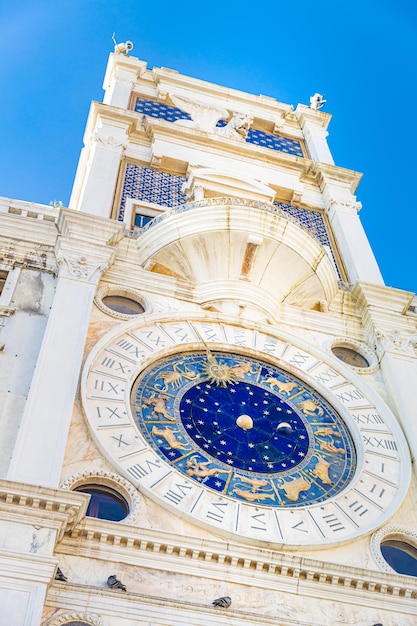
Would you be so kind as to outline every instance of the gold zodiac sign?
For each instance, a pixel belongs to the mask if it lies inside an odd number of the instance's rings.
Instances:
[[[252,370],[252,364],[249,362],[241,361],[241,362],[234,365],[230,368],[233,372],[234,375],[238,377],[243,377],[247,373],[251,374],[255,374],[255,371]]]
[[[183,362],[173,365],[173,371],[163,371],[155,378],[158,380],[162,379],[164,386],[162,387],[162,391],[168,391],[169,385],[171,384],[173,389],[177,389],[181,386],[181,382],[183,377],[189,380],[193,380],[199,378],[199,374],[190,370],[183,371],[178,368]]]
[[[323,484],[328,485],[332,485],[333,483],[329,477],[329,469],[331,464],[322,457],[318,457],[317,463],[315,467],[311,472],[312,476],[320,479]]]
[[[203,477],[211,476],[215,474],[221,473],[225,473],[230,474],[231,470],[223,470],[218,467],[208,469],[207,467],[212,462],[199,462],[197,459],[197,455],[193,455],[186,463],[187,471],[186,469],[186,474],[190,476]]]
[[[262,382],[269,384],[272,390],[278,388],[279,392],[288,394],[297,387],[296,383],[290,381],[286,382],[281,381],[274,377],[269,377]]]
[[[160,436],[164,439],[171,448],[176,449],[186,449],[185,445],[177,440],[176,436],[172,430],[171,426],[167,426],[163,429],[156,427],[158,426],[153,426],[151,434],[155,435]]]
[[[256,492],[261,488],[266,486],[269,484],[267,480],[263,479],[250,478],[243,475],[238,475],[237,474],[236,479],[240,479],[242,481],[251,485],[251,490],[254,494]]]
[[[265,493],[259,493],[248,490],[246,490],[235,487],[232,492],[243,498],[250,501],[258,500],[275,499],[275,496],[272,492],[271,494]]]
[[[325,427],[327,428],[319,428],[315,433],[315,434],[323,436],[327,436],[330,435],[341,438],[341,434],[339,432],[335,431],[331,428],[329,427]]]
[[[153,396],[148,398],[143,398],[143,401],[146,406],[153,406],[152,415],[156,417],[160,415],[164,418],[172,422],[175,422],[175,417],[169,414],[166,408],[165,403],[167,399],[161,396],[157,397]]]
[[[322,450],[325,450],[329,452],[340,454],[346,454],[346,450],[343,448],[337,448],[334,444],[334,442],[333,437],[330,436],[331,441],[327,442],[320,439],[317,439],[318,442]]]
[[[322,416],[324,413],[323,408],[321,407],[312,400],[309,399],[302,402],[297,405],[305,415],[312,417],[318,416]]]
[[[303,477],[298,477],[300,478],[295,478],[289,481],[283,481],[283,485],[279,488],[283,489],[288,500],[294,502],[298,501],[299,496],[300,492],[309,490],[311,486],[310,481]]]

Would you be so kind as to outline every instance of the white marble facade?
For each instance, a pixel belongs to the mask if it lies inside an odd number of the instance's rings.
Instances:
[[[104,82],[104,101],[92,104],[69,209],[0,198],[0,269],[7,275],[0,299],[0,494],[0,624],[19,626],[82,624],[101,626],[293,625],[412,626],[416,623],[417,581],[392,570],[381,555],[380,542],[391,537],[417,547],[417,478],[412,464],[417,452],[414,388],[417,378],[417,303],[412,293],[385,286],[357,213],[361,207],[355,195],[361,174],[335,166],[325,139],[331,115],[301,104],[295,109],[272,98],[245,94],[159,68],[150,69],[136,57],[111,53]],[[211,348],[238,353],[240,359],[264,358],[306,382],[338,411],[353,434],[357,466],[346,490],[311,507],[291,507],[301,492],[288,490],[284,508],[264,507],[254,482],[246,500],[216,499],[212,491],[180,474],[145,447],[134,418],[130,390],[139,373],[158,360],[194,350],[207,350]],[[89,497],[74,490],[85,484],[100,484],[119,492],[129,505],[129,515],[119,523],[85,516]],[[130,192],[123,178],[127,162],[162,182],[161,194]],[[105,305],[108,296],[132,299],[138,306],[137,314],[127,315]],[[176,380],[164,384],[168,396],[152,397],[156,420],[163,415]],[[342,363],[331,350],[336,346],[354,349],[364,363]],[[169,202],[165,180],[174,180],[183,203]],[[328,239],[320,239],[308,217],[317,214]],[[315,469],[317,482],[330,480],[323,460]],[[160,436],[175,444],[169,415]],[[110,574],[122,581],[128,591],[107,587]],[[142,231],[134,214],[157,219]],[[303,407],[306,417],[320,414],[310,399]],[[231,607],[213,606],[213,599],[230,595]],[[333,441],[325,441],[331,455],[343,454]],[[143,111],[135,110],[137,97],[145,102]],[[58,565],[67,581],[55,579]],[[210,471],[198,465],[202,477]]]

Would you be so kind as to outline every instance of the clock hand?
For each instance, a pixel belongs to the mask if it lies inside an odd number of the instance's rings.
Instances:
[[[203,367],[204,374],[208,376],[210,383],[220,386],[225,388],[229,382],[233,384],[235,378],[235,374],[230,366],[229,366],[224,362],[217,360],[205,341],[196,328],[195,331],[200,340],[204,345],[207,357],[207,363]]]

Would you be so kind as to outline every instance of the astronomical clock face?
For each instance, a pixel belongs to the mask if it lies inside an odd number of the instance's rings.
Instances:
[[[177,514],[236,540],[290,547],[315,546],[343,541],[377,527],[394,512],[405,494],[409,475],[405,444],[394,419],[384,405],[380,407],[352,374],[339,372],[337,363],[328,364],[305,348],[258,330],[197,320],[193,321],[161,321],[141,326],[125,325],[125,331],[108,335],[89,356],[83,375],[83,405],[96,441],[118,470],[148,496]]]

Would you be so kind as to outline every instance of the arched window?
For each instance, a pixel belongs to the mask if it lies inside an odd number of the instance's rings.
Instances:
[[[87,512],[87,516],[102,519],[113,521],[120,521],[128,515],[129,511],[129,506],[125,499],[118,493],[114,490],[104,485],[85,484],[76,488],[75,491],[90,494],[91,496]]]
[[[386,539],[381,544],[380,549],[385,560],[390,566],[394,570],[398,573],[411,576],[417,576],[417,548],[414,546],[404,541],[397,539]]]

